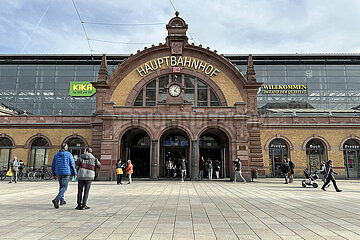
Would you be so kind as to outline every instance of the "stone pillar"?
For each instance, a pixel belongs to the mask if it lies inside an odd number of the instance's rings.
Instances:
[[[195,141],[191,141],[191,160],[191,179],[198,179],[198,158],[197,154],[198,146],[198,142],[196,139]]]
[[[152,140],[152,145],[151,164],[151,179],[156,180],[158,179],[158,175],[157,171],[158,165],[158,140]]]

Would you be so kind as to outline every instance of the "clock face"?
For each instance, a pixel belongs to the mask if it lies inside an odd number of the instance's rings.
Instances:
[[[173,97],[176,97],[180,95],[181,91],[181,87],[178,84],[174,84],[170,86],[168,92],[169,90],[169,94]]]

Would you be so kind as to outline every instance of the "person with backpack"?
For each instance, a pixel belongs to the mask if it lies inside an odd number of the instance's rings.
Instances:
[[[281,166],[282,172],[284,176],[285,179],[285,183],[283,184],[288,184],[288,174],[290,170],[290,167],[287,159],[284,159],[282,164]]]
[[[326,186],[332,181],[334,187],[337,193],[343,191],[339,189],[337,185],[335,180],[334,175],[338,175],[338,173],[333,171],[332,160],[329,160],[326,165],[326,171],[325,175],[326,181],[322,187],[321,189],[324,191],[326,191]]]
[[[288,175],[289,179],[289,183],[292,183],[293,182],[293,178],[295,165],[291,159],[287,158],[288,164],[289,162],[289,167],[290,169]]]

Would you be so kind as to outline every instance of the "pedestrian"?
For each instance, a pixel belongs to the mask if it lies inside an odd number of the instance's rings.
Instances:
[[[219,160],[215,160],[214,164],[214,168],[217,180],[218,178],[219,180],[220,165],[220,161]]]
[[[326,181],[326,165],[325,161],[321,161],[321,163],[319,173],[321,174],[321,178],[324,184]],[[329,188],[327,187],[331,186],[331,183],[327,183],[329,184],[325,187]]]
[[[204,157],[201,157],[200,161],[199,162],[199,178],[202,179],[203,179],[204,175],[205,163]]]
[[[132,182],[133,166],[131,162],[131,160],[128,160],[127,162],[127,166],[125,170],[126,170],[126,175],[128,176],[129,180],[128,184],[131,184]]]
[[[121,159],[118,159],[116,163],[116,169],[117,179],[117,183],[118,185],[123,183],[121,182],[122,180],[123,170],[124,164],[121,164]]]
[[[177,167],[174,163],[173,168],[173,177],[175,178],[177,175]]]
[[[292,183],[293,182],[293,178],[295,165],[292,161],[291,159],[287,158],[287,160],[289,164],[289,169],[290,167],[288,175],[289,179],[289,183]]]
[[[59,183],[59,191],[57,195],[52,201],[53,204],[55,208],[59,208],[59,202],[61,206],[62,205],[66,204],[66,200],[65,202],[64,197],[65,192],[67,189],[70,176],[71,175],[76,176],[77,172],[75,167],[75,163],[72,155],[68,150],[68,145],[66,144],[62,144],[61,146],[61,150],[55,154],[51,166],[53,177],[55,180],[57,179]]]
[[[91,184],[94,179],[95,175],[95,167],[99,168],[102,166],[101,165],[98,159],[93,156],[91,148],[86,148],[84,154],[82,154],[80,158],[76,161],[76,166],[78,166],[78,172],[77,176],[78,182],[77,207],[74,209],[81,210],[85,210],[91,208],[87,206],[87,201]]]
[[[340,190],[337,186],[334,176],[334,175],[338,175],[338,173],[333,171],[332,160],[329,160],[326,165],[326,173],[325,175],[326,181],[322,187],[321,189],[324,191],[326,191],[326,185],[330,183],[331,180],[332,182],[334,187],[336,191],[336,192],[340,192],[343,190]]]
[[[211,159],[209,157],[208,159],[208,179],[211,180],[212,180],[213,170],[213,164]]]
[[[290,167],[288,162],[287,159],[284,159],[282,165],[281,164],[281,169],[285,179],[285,183],[283,184],[288,184],[288,174],[290,170]]]
[[[12,172],[12,175],[11,175],[9,183],[13,183],[11,182],[17,183],[18,178],[19,164],[19,163],[16,156],[14,156],[10,163],[10,168]]]
[[[238,176],[242,179],[245,184],[246,182],[246,181],[244,177],[243,178],[241,170],[242,166],[241,162],[239,158],[237,158],[234,162],[235,171],[234,176],[234,181],[233,181],[235,184]]]
[[[171,158],[169,158],[166,164],[167,176],[168,179],[170,175],[170,174],[173,170],[173,164],[171,160]]]
[[[19,167],[18,178],[21,182],[23,178],[22,173],[23,170],[25,166],[23,160],[20,160],[19,163]]]
[[[183,183],[186,177],[186,164],[184,156],[181,161],[180,165],[181,175],[182,181]]]

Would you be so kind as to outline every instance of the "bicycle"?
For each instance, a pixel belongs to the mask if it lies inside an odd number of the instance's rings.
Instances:
[[[3,166],[3,170],[0,170],[0,179],[3,180],[4,180],[8,177],[9,177],[10,180],[12,178],[10,177],[12,176],[7,176],[7,173],[8,171],[6,166]]]
[[[46,180],[50,180],[52,177],[52,172],[47,169],[48,167],[49,166],[45,165],[40,168],[42,169],[35,170],[34,175],[33,173],[33,178],[35,181]]]

